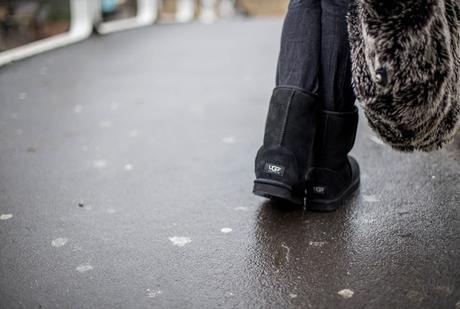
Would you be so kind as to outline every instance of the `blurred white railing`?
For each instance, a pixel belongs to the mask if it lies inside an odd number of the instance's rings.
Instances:
[[[71,0],[70,3],[71,18],[70,29],[68,32],[33,42],[25,45],[10,49],[0,53],[0,66],[13,61],[24,58],[49,50],[73,43],[84,39],[90,35],[92,31],[92,24],[90,8],[88,4],[90,0]]]
[[[40,53],[76,42],[84,39],[91,35],[93,28],[99,33],[104,34],[113,32],[152,24],[157,20],[161,5],[163,0],[137,0],[137,13],[135,17],[121,19],[110,21],[104,21],[102,15],[101,0],[66,0],[70,2],[70,28],[67,32],[42,39],[0,52],[0,66],[21,59]],[[196,7],[195,0],[177,0],[177,8],[175,18],[176,22],[188,22],[193,20],[196,12]],[[217,6],[217,0],[200,0],[200,21],[208,23],[214,21],[218,15],[216,12]],[[219,15],[225,17],[232,14],[235,0],[218,0],[220,4]]]
[[[158,0],[137,0],[137,14],[135,17],[118,20],[107,22],[103,22],[100,8],[102,7],[99,4],[98,9],[98,17],[96,27],[95,27],[98,33],[105,34],[118,31],[144,26],[152,24],[157,19],[158,15],[159,8],[159,4]]]

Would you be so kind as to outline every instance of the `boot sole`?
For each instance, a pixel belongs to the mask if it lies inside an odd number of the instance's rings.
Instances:
[[[304,201],[303,197],[296,196],[293,192],[292,188],[289,186],[280,182],[275,181],[266,179],[258,179],[254,181],[254,185],[253,192],[255,195],[271,199],[281,199],[297,205],[304,205]]]
[[[314,200],[309,200],[307,197],[306,209],[317,212],[332,212],[336,210],[344,205],[346,200],[359,188],[360,184],[360,177],[355,182],[348,187],[342,194],[342,195],[337,198],[330,200],[322,200],[318,199]]]

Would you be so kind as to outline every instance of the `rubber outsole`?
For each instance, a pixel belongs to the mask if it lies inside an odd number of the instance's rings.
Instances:
[[[254,185],[253,192],[256,195],[267,198],[272,199],[279,199],[287,201],[293,204],[300,205],[304,205],[304,198],[295,195],[290,187],[282,183],[270,180],[263,180],[259,179],[254,181]]]

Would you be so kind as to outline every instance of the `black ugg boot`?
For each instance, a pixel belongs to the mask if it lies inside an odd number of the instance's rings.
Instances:
[[[321,111],[318,121],[318,128],[315,143],[313,168],[307,173],[307,194],[306,205],[308,209],[316,211],[333,211],[343,205],[345,199],[349,196],[359,187],[360,179],[360,170],[357,161],[352,157],[348,155],[354,145],[358,121],[358,111],[356,107],[350,112],[343,112]]]
[[[253,190],[254,194],[268,198],[281,199],[297,204],[303,204],[305,195],[305,173],[311,162],[316,126],[315,120],[317,115],[317,96],[296,88],[286,87],[276,87],[273,93],[270,104],[266,123],[264,141],[263,145],[258,151],[255,162],[255,171],[256,177]]]

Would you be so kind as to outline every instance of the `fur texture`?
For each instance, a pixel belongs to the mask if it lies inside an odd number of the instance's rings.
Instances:
[[[438,149],[452,140],[460,125],[460,0],[352,0],[348,17],[348,28],[350,38],[354,89],[371,126],[383,140],[394,148],[403,151],[411,151],[415,150],[430,151]]]

